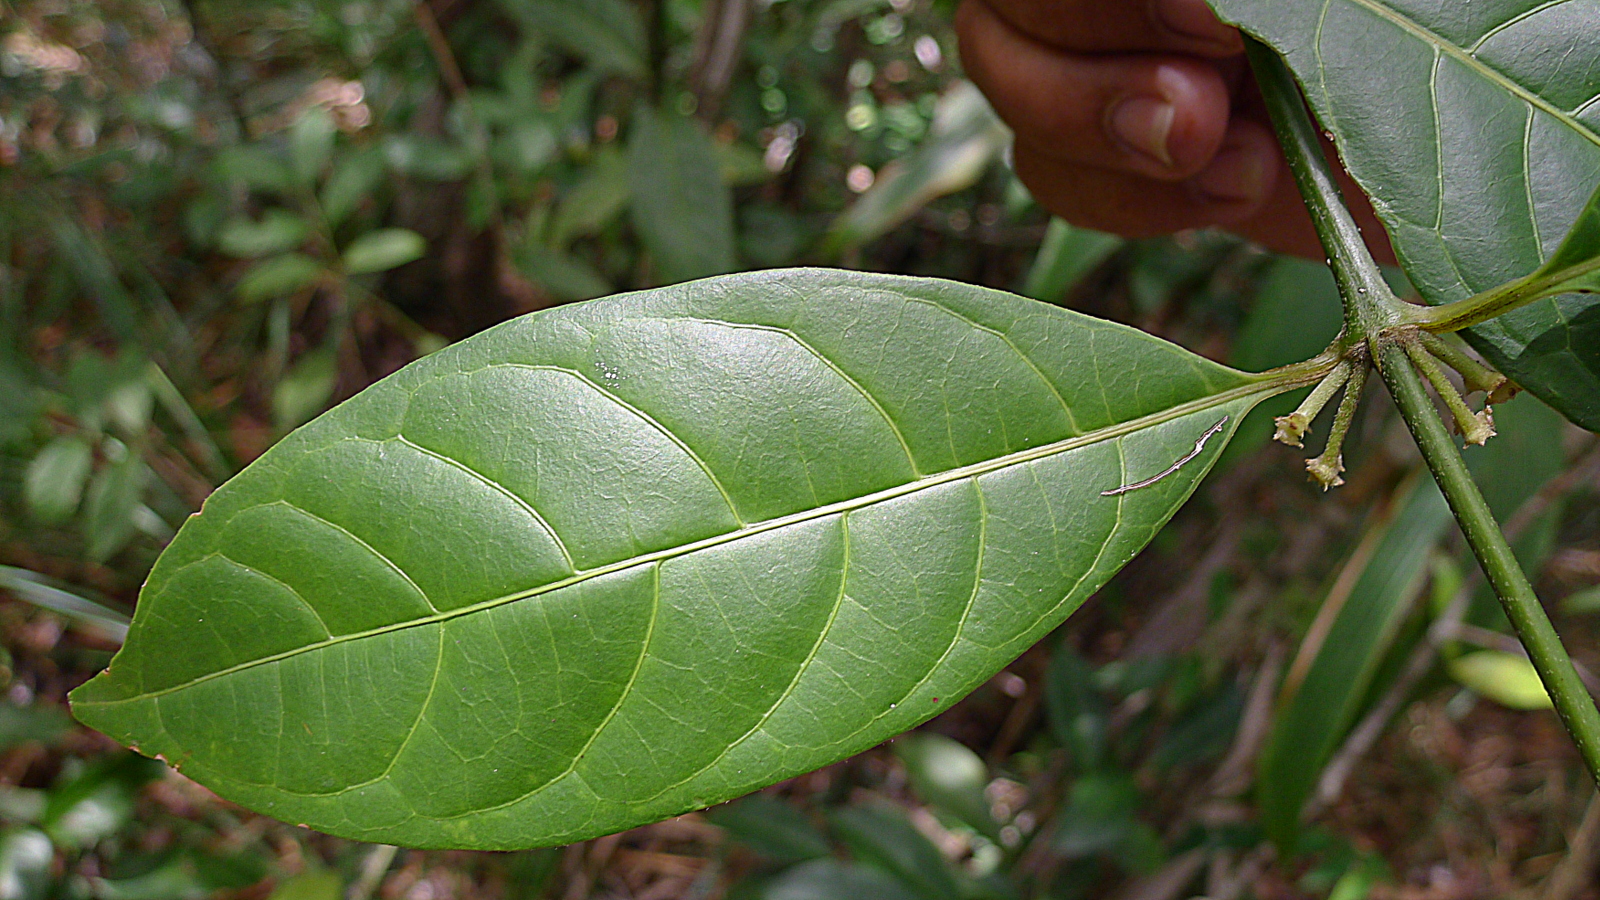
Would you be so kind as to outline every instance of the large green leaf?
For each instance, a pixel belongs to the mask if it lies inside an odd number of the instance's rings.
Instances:
[[[1580,0],[1481,0],[1469,3],[1434,0],[1211,0],[1218,13],[1283,51],[1352,174],[1370,194],[1408,274],[1424,298],[1433,304],[1465,298],[1535,272],[1556,251],[1600,181],[1600,5]],[[1469,340],[1508,375],[1576,422],[1600,431],[1600,297],[1572,294],[1540,301],[1470,330]]]
[[[126,645],[107,670],[72,695],[79,718],[255,810],[352,838],[414,845],[502,848],[569,842],[713,804],[858,752],[941,712],[1054,627],[1146,543],[1192,491],[1244,413],[1274,387],[1135,330],[1003,293],[954,283],[818,270],[789,270],[729,277],[542,311],[504,324],[411,365],[291,435],[211,496],[159,559],[143,591]],[[1167,478],[1119,493],[1184,461]]]

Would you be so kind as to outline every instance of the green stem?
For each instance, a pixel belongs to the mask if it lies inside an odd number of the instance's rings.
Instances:
[[[1411,307],[1406,320],[1433,333],[1449,333],[1479,324],[1536,301],[1574,289],[1576,283],[1600,269],[1600,257],[1593,257],[1573,266],[1554,272],[1539,271],[1468,298],[1434,307]]]
[[[1389,345],[1380,353],[1380,372],[1464,534],[1468,544],[1492,586],[1593,778],[1600,783],[1600,713],[1581,681],[1556,632],[1460,456],[1420,378],[1399,346]]]
[[[1348,210],[1292,74],[1274,50],[1247,35],[1246,50],[1284,153],[1340,288],[1346,314],[1346,332],[1352,342],[1358,343],[1401,321],[1407,306],[1395,298],[1365,243],[1356,222]]]
[[[1342,200],[1292,76],[1274,51],[1247,37],[1247,52],[1282,144],[1325,249],[1345,303],[1347,328],[1353,341],[1368,343],[1380,372],[1477,559],[1513,625],[1592,777],[1600,785],[1600,714],[1580,680],[1564,648],[1467,469],[1403,347],[1382,333],[1388,327],[1410,318],[1388,289]]]

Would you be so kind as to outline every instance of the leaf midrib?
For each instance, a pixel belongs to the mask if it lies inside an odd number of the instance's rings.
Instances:
[[[1480,60],[1472,53],[1455,45],[1430,29],[1374,0],[1344,0],[1367,9],[1436,48],[1441,52],[1454,58],[1483,77],[1498,84],[1510,93],[1555,117],[1599,147],[1600,135],[1589,129],[1566,112],[1555,107],[1546,100]]]
[[[75,701],[75,706],[112,706],[163,697],[218,678],[340,644],[443,622],[559,590],[599,577],[663,561],[795,525],[867,507],[893,499],[1113,439],[1257,394],[1268,396],[1310,383],[1304,378],[1262,380],[1262,376],[1244,376],[1253,380],[1233,388],[1073,437],[936,473],[879,491],[779,517],[725,533],[610,563],[546,584],[463,607],[309,644],[241,663],[161,689],[119,699]],[[221,554],[212,553],[193,563]]]

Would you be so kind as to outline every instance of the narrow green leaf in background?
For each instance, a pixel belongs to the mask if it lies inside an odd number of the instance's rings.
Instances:
[[[0,705],[0,750],[9,750],[20,743],[33,742],[44,744],[52,744],[70,731],[73,725],[71,718],[59,707],[42,702],[20,707],[8,702]]]
[[[107,560],[126,545],[139,529],[136,517],[150,473],[144,459],[136,452],[122,448],[119,453],[107,455],[114,457],[111,463],[100,469],[90,482],[83,502],[83,531],[88,543],[87,552],[90,559],[100,562]],[[105,445],[121,447],[121,443],[109,438]]]
[[[985,791],[991,779],[988,767],[978,755],[964,745],[943,735],[921,732],[900,738],[894,744],[894,751],[905,766],[911,785],[925,802],[954,816],[979,833],[995,841],[999,840],[999,824],[995,822]]]
[[[1099,855],[1111,856],[1132,871],[1145,871],[1160,863],[1161,843],[1149,826],[1137,817],[1141,804],[1140,792],[1131,775],[1123,772],[1105,771],[1083,776],[1074,781],[1070,789],[1066,807],[1060,815],[1052,844],[1057,851],[1067,858],[1082,858]]]
[[[130,753],[121,753],[99,758],[82,769],[66,772],[50,790],[39,824],[55,843],[72,847],[89,846],[117,832],[133,817],[138,791],[167,770],[161,763]]]
[[[325,869],[316,871],[309,871],[280,881],[267,900],[343,900],[345,886],[338,873]]]
[[[1046,302],[1062,303],[1074,287],[1126,242],[1118,236],[1074,226],[1059,218],[1052,218],[1024,284],[1021,294]],[[1319,348],[1297,357],[1292,362],[1311,357]]]
[[[631,194],[627,159],[612,146],[603,146],[597,150],[582,179],[562,198],[550,226],[549,244],[564,249],[573,239],[594,235],[627,207]]]
[[[725,829],[741,843],[781,863],[789,864],[827,856],[830,852],[827,840],[795,805],[761,795],[755,795],[728,805],[717,807],[708,816],[712,823]]]
[[[334,390],[337,373],[337,357],[332,348],[322,347],[303,354],[275,387],[273,397],[274,420],[280,428],[292,428],[307,421],[325,408]]]
[[[1593,3],[1525,0],[1427,4],[1403,0],[1210,0],[1220,14],[1284,53],[1323,126],[1332,136],[1349,171],[1372,197],[1408,276],[1430,304],[1461,300],[1530,274],[1554,255],[1600,182],[1600,44],[1600,7]],[[1524,307],[1466,332],[1471,343],[1507,375],[1583,427],[1600,431],[1600,297],[1568,294]]]
[[[518,249],[514,257],[517,268],[562,301],[575,301],[591,299],[612,292],[613,288],[593,267],[576,257],[540,244],[530,243]]]
[[[1397,492],[1390,509],[1371,525],[1335,581],[1285,681],[1280,708],[1258,764],[1257,797],[1268,836],[1287,854],[1292,852],[1298,840],[1301,812],[1325,765],[1356,718],[1378,668],[1422,588],[1433,548],[1452,521],[1443,497],[1432,480],[1413,476],[1407,488]]]
[[[813,269],[736,276],[551,309],[513,320],[411,365],[275,445],[186,522],[148,578],[128,640],[110,669],[73,694],[77,716],[254,810],[359,839],[427,846],[506,848],[572,842],[720,802],[863,750],[944,710],[1053,628],[1146,543],[1190,494],[1248,408],[1280,385],[1214,364],[1141,332],[993,290],[945,282]]]
[[[364,234],[351,243],[343,252],[343,262],[346,273],[353,275],[368,274],[388,270],[419,259],[426,253],[427,243],[421,235],[404,228],[383,228]]]
[[[58,256],[64,263],[82,292],[91,299],[105,324],[123,341],[130,344],[138,344],[142,311],[139,304],[122,282],[118,269],[101,238],[75,221],[59,218],[50,223],[51,234]]]
[[[77,508],[92,466],[92,449],[83,438],[73,435],[56,438],[44,446],[29,463],[23,478],[24,499],[31,514],[41,522],[54,524],[67,520]]]
[[[627,154],[633,224],[651,253],[662,280],[676,282],[728,272],[736,267],[732,196],[718,169],[712,142],[696,120],[642,106],[635,109]]]
[[[242,258],[263,257],[296,249],[307,239],[310,229],[301,217],[282,209],[272,209],[265,212],[259,220],[236,218],[225,223],[218,237],[219,248],[230,255]]]
[[[239,298],[249,304],[292,295],[316,281],[324,272],[321,263],[311,257],[297,253],[289,253],[263,261],[255,266],[241,278],[236,288]]]
[[[295,122],[289,132],[290,156],[296,179],[303,186],[313,186],[332,159],[337,131],[332,115],[324,107],[314,106],[305,110]]]
[[[1479,650],[1464,654],[1448,661],[1446,667],[1451,677],[1461,684],[1494,702],[1512,709],[1523,710],[1540,710],[1551,709],[1553,704],[1532,664],[1526,656],[1494,650]]]
[[[386,163],[382,150],[374,148],[341,153],[319,195],[320,210],[327,227],[337,228],[372,194],[379,188],[387,174]]]
[[[643,78],[648,75],[644,27],[635,8],[622,0],[500,0],[500,6],[531,30],[603,72]]]
[[[760,900],[839,900],[843,898],[872,898],[876,900],[922,900],[919,896],[892,876],[874,868],[849,864],[830,859],[811,861],[789,869],[763,889]]]
[[[35,828],[15,828],[0,833],[0,883],[8,900],[43,900],[49,893],[54,855],[54,848],[48,836]]]
[[[0,566],[0,587],[27,602],[88,624],[120,643],[125,638],[128,628],[128,617],[100,600],[84,595],[85,588],[69,585],[32,570],[8,566]]]
[[[1069,749],[1075,769],[1080,773],[1091,771],[1100,765],[1106,749],[1106,734],[1109,712],[1103,699],[1096,690],[1094,672],[1088,665],[1064,640],[1052,655],[1050,667],[1047,673],[1044,694],[1048,723],[1058,742]]]
[[[839,810],[830,817],[835,831],[859,862],[882,870],[926,900],[959,900],[961,891],[942,854],[907,818],[901,809],[887,804],[866,806],[853,806]]]
[[[241,185],[255,190],[282,195],[293,193],[296,182],[294,168],[279,155],[261,144],[250,144],[228,148],[219,152],[211,166],[214,176],[224,183]]]
[[[1580,590],[1568,595],[1561,603],[1561,608],[1564,613],[1571,615],[1584,615],[1600,613],[1600,585]]]
[[[466,150],[440,137],[425,134],[405,133],[390,136],[383,144],[382,152],[389,165],[398,172],[426,180],[445,182],[463,179],[473,168],[472,158]]]
[[[998,158],[1010,141],[1010,133],[975,86],[963,80],[952,85],[940,99],[927,135],[912,153],[882,169],[867,192],[834,223],[824,241],[824,253],[833,254],[861,246],[885,234],[938,197],[971,187]]]

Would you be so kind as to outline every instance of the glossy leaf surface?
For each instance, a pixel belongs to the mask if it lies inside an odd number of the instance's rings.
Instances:
[[[1408,275],[1431,304],[1463,299],[1533,273],[1555,253],[1600,182],[1600,4],[1578,0],[1492,0],[1464,3],[1430,0],[1210,0],[1218,12],[1286,54],[1323,126],[1332,135],[1349,170],[1372,197]],[[1572,294],[1540,301],[1470,330],[1468,339],[1505,373],[1586,428],[1600,427],[1600,297]]]
[[[1600,293],[1600,188],[1590,199],[1564,241],[1532,278],[1555,283],[1550,293],[1578,291],[1589,293]]]
[[[995,291],[939,281],[796,269],[723,278],[554,309],[514,320],[411,365],[291,435],[213,495],[170,545],[145,586],[127,643],[109,669],[72,695],[81,720],[169,762],[226,797],[279,818],[366,841],[496,849],[569,842],[710,805],[863,750],[944,710],[1053,628],[1144,545],[1191,492],[1245,412],[1272,387],[1135,330]],[[1157,474],[1188,455],[1191,460],[1149,487],[1104,493]],[[1223,430],[1195,454],[1195,441],[1226,419]]]

